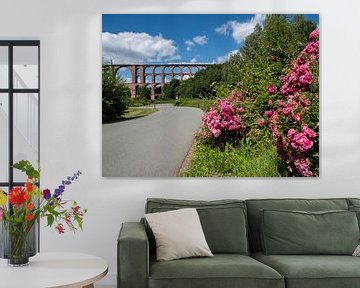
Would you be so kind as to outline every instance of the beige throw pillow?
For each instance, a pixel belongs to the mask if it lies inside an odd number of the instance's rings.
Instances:
[[[213,256],[206,241],[198,214],[195,208],[187,208],[171,211],[158,213],[146,214],[144,215],[155,237],[156,242],[157,260],[159,261],[172,260],[182,258],[208,256]]]
[[[360,257],[360,243],[355,249],[352,255],[353,256]]]

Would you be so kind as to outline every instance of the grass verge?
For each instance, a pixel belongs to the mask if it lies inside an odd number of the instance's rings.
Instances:
[[[158,104],[172,104],[176,106],[194,107],[202,109],[204,111],[206,111],[211,107],[215,100],[213,99],[205,99],[191,98],[169,99],[158,99],[154,101],[147,99],[133,98],[135,99],[130,99],[130,106],[135,107]]]
[[[264,139],[255,144],[246,143],[239,147],[235,148],[228,144],[222,152],[219,148],[211,147],[207,144],[199,141],[195,144],[195,148],[190,163],[186,169],[179,174],[179,176],[186,177],[280,177],[282,176],[278,168],[280,164],[276,149],[272,143],[264,138]]]
[[[147,116],[159,110],[155,108],[143,108],[131,107],[124,113],[126,114],[122,115],[121,120],[129,120],[141,117]]]
[[[138,118],[150,115],[151,114],[158,111],[158,109],[154,108],[148,108],[140,107],[142,108],[136,107],[129,107],[123,115],[119,116],[114,119],[109,121],[103,122],[103,124],[107,124],[112,123],[129,120]]]
[[[188,98],[181,98],[177,100],[174,103],[175,106],[179,106],[194,107],[202,109],[203,111],[207,111],[213,105],[214,101],[214,99],[206,99]]]

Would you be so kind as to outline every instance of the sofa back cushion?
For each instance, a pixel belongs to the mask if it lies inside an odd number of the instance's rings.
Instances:
[[[342,210],[348,210],[348,205],[346,199],[256,199],[252,200],[246,200],[247,211],[248,215],[247,220],[248,220],[249,228],[250,244],[252,252],[262,251],[261,238],[261,214],[261,210],[269,209],[276,210],[287,210],[310,211],[319,211]]]
[[[360,236],[357,217],[355,212],[344,210],[336,211],[314,212],[293,211],[285,210],[262,210],[262,236],[263,248],[266,254],[273,255],[288,254],[286,255],[309,254],[349,255],[353,255],[352,254],[359,243],[359,236]]]
[[[199,216],[205,237],[210,249],[214,253],[228,253],[247,254],[249,253],[249,249],[247,233],[247,215],[245,202],[241,200],[227,200],[205,201],[182,200],[166,199],[152,198],[147,200],[146,209],[146,213],[151,213],[162,212],[184,208],[196,208]],[[148,228],[149,241],[153,242],[154,240],[150,230]],[[150,244],[153,249],[155,243],[150,243]]]
[[[348,198],[347,201],[348,199],[349,210],[351,211],[355,211],[357,215],[359,227],[360,229],[360,199],[356,198]]]

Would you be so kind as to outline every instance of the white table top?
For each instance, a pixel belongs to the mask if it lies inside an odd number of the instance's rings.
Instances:
[[[75,288],[85,286],[93,283],[101,279],[107,274],[108,268],[107,262],[103,259],[95,256],[77,253],[59,253],[39,253],[35,256],[30,258],[29,265],[21,267],[11,267],[7,266],[7,260],[3,259],[0,260],[0,288],[45,288],[52,287]]]

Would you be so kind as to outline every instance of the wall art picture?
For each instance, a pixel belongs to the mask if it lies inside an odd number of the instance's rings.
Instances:
[[[319,59],[319,14],[103,14],[102,20],[102,177],[319,177]]]

